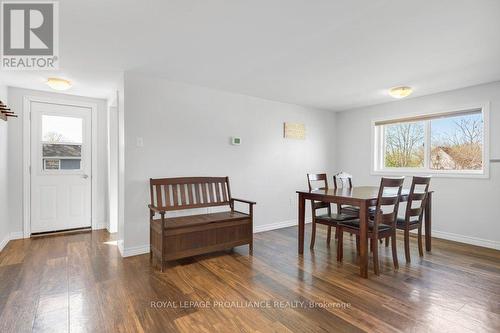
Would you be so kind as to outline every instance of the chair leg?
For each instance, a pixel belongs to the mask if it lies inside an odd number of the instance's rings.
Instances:
[[[372,252],[373,252],[373,243],[371,238],[369,238],[369,251]]]
[[[392,254],[393,258],[393,262],[395,269],[398,269],[399,267],[397,253],[396,233],[396,230],[394,230],[393,234],[391,237]]]
[[[310,249],[312,249],[314,248],[316,233],[316,223],[313,218],[312,224],[311,241],[310,245]]]
[[[410,246],[409,241],[410,243],[409,236],[409,229],[405,229],[404,234],[404,238],[405,254],[406,262],[409,263],[411,262],[410,257]]]
[[[331,237],[331,228],[333,227],[329,226],[328,225],[327,234],[327,243],[328,247],[330,245]]]
[[[380,275],[379,268],[378,248],[378,246],[376,238],[374,238],[369,240],[372,240],[372,247],[374,266],[374,272],[376,275]]]
[[[383,239],[381,237],[379,240],[380,245],[381,244],[383,243]]]
[[[423,252],[422,235],[422,226],[420,223],[418,230],[418,242],[419,256],[422,257],[423,257]]]
[[[357,234],[356,237],[356,250],[358,254],[360,251],[360,238]]]
[[[390,238],[391,237],[386,237],[385,240],[385,246],[388,247],[389,246]]]
[[[249,243],[249,255],[253,255],[253,241]]]
[[[338,236],[337,243],[337,260],[338,262],[342,262],[343,258],[343,230],[341,227],[337,226],[336,228],[336,232]]]

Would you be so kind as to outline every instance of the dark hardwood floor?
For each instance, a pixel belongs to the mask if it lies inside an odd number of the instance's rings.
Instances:
[[[297,256],[297,229],[290,228],[255,234],[254,257],[248,256],[248,246],[237,248],[231,253],[219,253],[179,261],[168,266],[165,273],[152,269],[149,263],[149,254],[122,259],[111,236],[103,231],[13,241],[0,253],[0,332],[249,332],[356,332],[360,331],[393,332],[500,332],[500,251],[492,250],[434,239],[433,252],[419,260],[415,239],[412,239],[412,264],[405,264],[402,239],[398,240],[400,270],[393,270],[390,248],[380,245],[381,276],[374,276],[371,263],[369,279],[359,278],[353,239],[346,235],[344,239],[344,263],[336,263],[335,246],[325,247],[326,229],[319,225],[315,251],[306,250],[302,259]],[[306,238],[310,237],[308,224]]]

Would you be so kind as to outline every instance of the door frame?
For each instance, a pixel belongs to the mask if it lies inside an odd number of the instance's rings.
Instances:
[[[33,96],[24,96],[23,99],[23,238],[30,238],[31,234],[31,174],[30,170],[31,166],[31,103],[34,102],[65,105],[70,106],[89,108],[91,111],[91,228],[94,229],[97,225],[96,209],[97,205],[97,139],[97,131],[98,127],[97,120],[97,104],[83,101],[76,101],[71,99]]]

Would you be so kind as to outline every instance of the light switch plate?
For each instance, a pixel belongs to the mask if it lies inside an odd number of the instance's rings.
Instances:
[[[144,142],[142,137],[137,137],[136,140],[136,146],[138,147],[142,147],[144,146]]]

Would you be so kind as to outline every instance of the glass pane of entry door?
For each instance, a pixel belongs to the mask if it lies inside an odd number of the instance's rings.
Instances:
[[[62,116],[42,115],[42,136],[41,140],[42,148],[42,162],[43,170],[51,171],[62,170],[82,170],[82,154],[83,132],[83,118]]]

